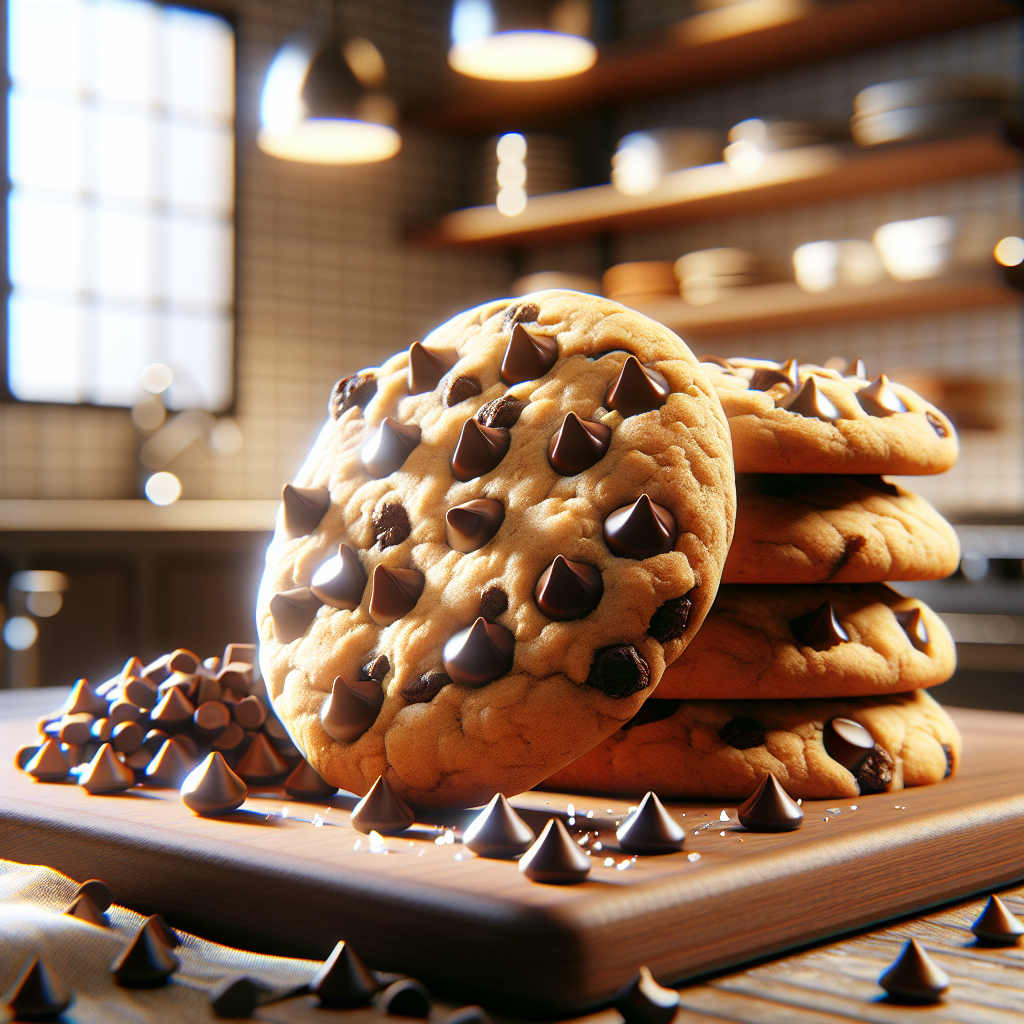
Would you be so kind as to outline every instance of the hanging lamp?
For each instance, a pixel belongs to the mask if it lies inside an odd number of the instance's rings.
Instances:
[[[569,77],[587,71],[597,60],[597,49],[588,37],[591,30],[592,12],[590,0],[455,0],[452,10],[451,39],[448,62],[455,71],[474,78],[502,81],[540,81]]]

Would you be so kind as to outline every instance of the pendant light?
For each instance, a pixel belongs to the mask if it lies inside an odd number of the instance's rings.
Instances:
[[[597,60],[597,49],[588,37],[591,27],[591,0],[455,0],[452,11],[449,63],[454,70],[470,77],[502,81],[540,81],[569,77],[587,71]]]
[[[304,30],[288,38],[270,65],[261,97],[258,145],[264,152],[282,159],[310,163],[340,165],[378,162],[394,156],[401,147],[401,137],[394,126],[398,111],[392,98],[383,90],[387,69],[378,48],[368,38],[344,37],[332,27],[326,32]]]

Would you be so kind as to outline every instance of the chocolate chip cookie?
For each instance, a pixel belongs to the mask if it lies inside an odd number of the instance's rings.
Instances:
[[[706,357],[704,361],[730,423],[737,473],[935,474],[950,469],[956,461],[959,445],[952,422],[939,410],[910,389],[888,380],[884,374],[868,380],[858,359],[854,373],[844,376],[835,370],[790,360],[784,364],[766,360]]]
[[[876,698],[788,701],[682,701],[651,698],[630,723],[545,781],[545,789],[639,796],[652,789],[665,798],[743,800],[751,794],[766,771],[774,775],[792,797],[807,799],[844,799],[938,782],[959,768],[962,742],[955,724],[927,692],[917,692]]]
[[[462,314],[384,364],[338,382],[329,402],[330,418],[284,500],[257,604],[261,665],[275,708],[314,768],[332,784],[363,794],[381,774],[402,797],[419,806],[466,806],[529,788],[630,720],[695,633],[712,602],[733,531],[735,495],[728,425],[701,365],[670,330],[614,302],[569,291],[549,291],[489,304]]]
[[[956,531],[924,498],[879,476],[740,474],[737,479],[738,502],[736,532],[723,574],[724,583],[786,584],[809,583],[853,583],[944,578],[956,570],[961,555]]]
[[[656,696],[689,699],[787,699],[855,697],[902,692],[937,685],[949,679],[956,667],[956,647],[943,621],[919,599],[903,597],[884,584],[771,586],[723,585],[699,634],[661,679]]]

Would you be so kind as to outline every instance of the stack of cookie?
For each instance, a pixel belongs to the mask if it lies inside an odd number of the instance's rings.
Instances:
[[[664,675],[657,691],[628,724],[547,781],[552,788],[631,794],[653,788],[664,797],[743,799],[767,770],[796,798],[837,798],[936,782],[957,769],[961,743],[955,725],[925,689],[945,681],[955,669],[955,645],[941,620],[923,602],[897,594],[884,581],[941,578],[955,570],[960,554],[955,530],[922,498],[882,476],[943,472],[954,464],[958,448],[954,427],[944,415],[912,391],[880,376],[871,382],[858,359],[845,374],[824,367],[758,360],[710,358],[704,362],[730,422],[737,475],[737,525],[717,599],[699,634]]]

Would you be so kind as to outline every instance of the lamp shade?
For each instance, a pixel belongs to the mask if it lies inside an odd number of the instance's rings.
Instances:
[[[569,77],[584,72],[595,63],[598,51],[588,36],[591,24],[591,0],[455,0],[452,10],[451,39],[448,61],[453,70],[471,77],[501,81],[538,81]]]
[[[258,144],[264,152],[283,159],[320,164],[354,164],[375,162],[393,157],[401,147],[401,137],[393,125],[398,113],[393,100],[382,90],[387,72],[379,50],[368,40],[359,38],[343,39],[335,34],[319,37],[303,32],[291,37],[278,52],[267,73],[261,99]]]

